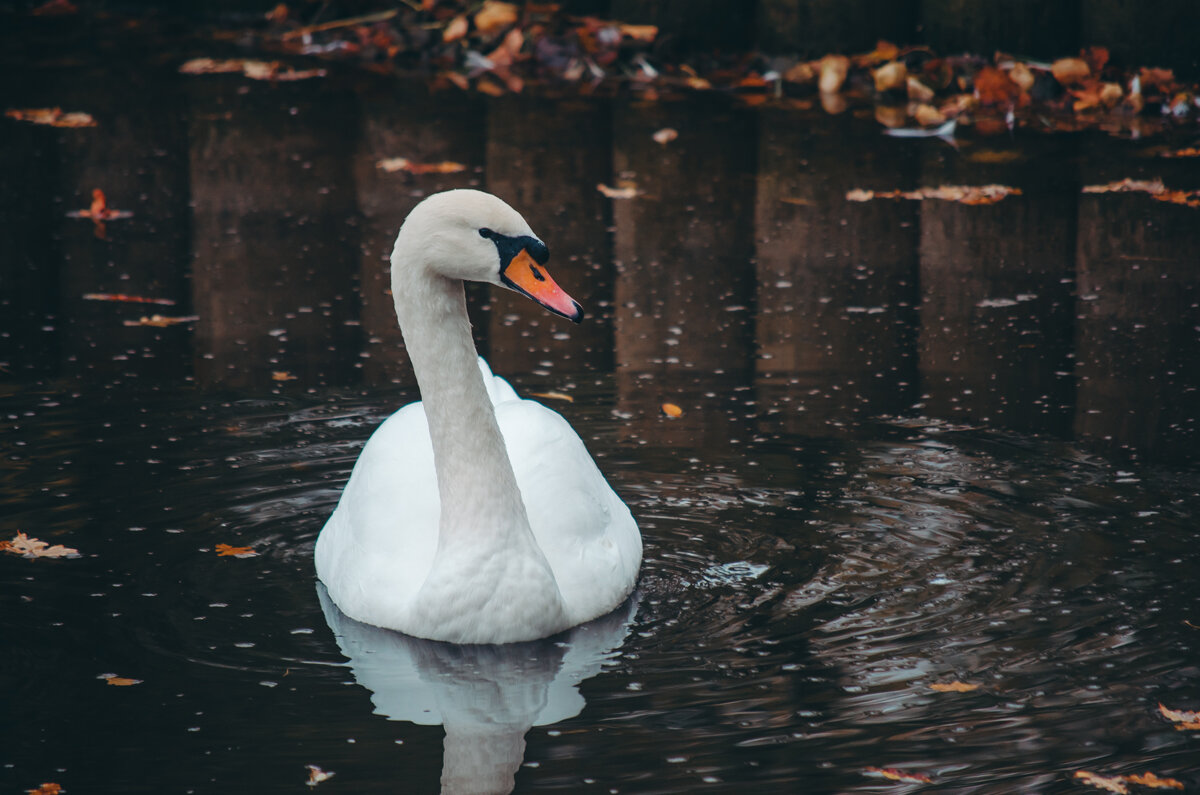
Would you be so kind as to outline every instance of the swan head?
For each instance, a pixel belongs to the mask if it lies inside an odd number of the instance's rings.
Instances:
[[[403,268],[422,267],[447,278],[489,283],[524,294],[550,311],[578,323],[582,317],[582,307],[556,284],[545,268],[549,255],[547,245],[537,237],[520,214],[499,198],[478,190],[456,189],[431,195],[418,204],[410,213],[401,227],[391,259],[394,280]]]

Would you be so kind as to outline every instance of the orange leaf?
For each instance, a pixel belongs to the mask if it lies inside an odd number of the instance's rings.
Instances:
[[[1060,84],[1070,85],[1080,82],[1091,75],[1091,70],[1087,62],[1079,58],[1062,58],[1053,63],[1051,69],[1053,75]]]
[[[123,294],[99,293],[87,293],[81,297],[86,300],[114,302],[145,303],[169,306],[175,305],[175,301],[171,299],[145,297]]]
[[[663,403],[661,407],[662,413],[671,418],[676,418],[682,415],[683,411],[678,405],[671,403]]]
[[[1184,790],[1184,786],[1182,782],[1171,778],[1161,778],[1151,772],[1148,771],[1139,775],[1129,775],[1123,776],[1123,779],[1128,782],[1152,788]]]
[[[1169,720],[1176,723],[1189,724],[1200,723],[1200,712],[1183,710],[1171,710],[1161,703],[1158,704],[1161,714]]]
[[[45,542],[28,536],[22,532],[18,532],[11,541],[5,540],[0,542],[0,550],[28,558],[46,558],[79,557],[78,550],[60,545],[49,545]]]
[[[546,399],[553,399],[573,403],[574,399],[572,396],[564,393],[550,391],[552,392],[539,392],[529,393],[531,397],[536,397]]]
[[[27,795],[59,795],[64,791],[59,784],[51,782],[45,782],[35,789],[26,791]]]
[[[114,686],[130,686],[142,683],[143,680],[129,678],[112,675],[106,675],[102,677],[106,682],[107,685]]]
[[[475,26],[478,31],[486,35],[513,24],[518,21],[520,13],[519,7],[515,4],[496,0],[486,0],[480,10],[474,17]]]
[[[377,168],[390,173],[398,171],[404,171],[416,175],[435,173],[458,173],[466,170],[466,166],[457,162],[445,161],[438,163],[420,164],[401,157],[396,157],[376,161]]]
[[[597,184],[597,190],[602,193],[605,197],[612,199],[627,199],[634,198],[641,193],[634,183],[626,183],[621,186],[616,188],[601,184]]]
[[[239,547],[235,547],[227,544],[217,543],[216,548],[217,556],[232,556],[242,558],[257,556],[258,553],[254,551],[252,547],[247,546]]]
[[[123,325],[129,327],[146,326],[159,328],[163,328],[198,321],[200,317],[196,315],[188,316],[178,316],[172,317],[155,314],[148,317],[144,316],[136,320],[127,320],[123,321]]]
[[[313,787],[320,783],[333,777],[336,773],[332,771],[325,771],[315,765],[305,765],[309,772],[309,777],[306,783],[308,787]]]
[[[652,43],[658,35],[658,27],[653,25],[642,25],[620,24],[618,27],[621,34],[624,36],[643,43]]]
[[[4,112],[7,117],[36,124],[67,128],[90,127],[98,126],[96,120],[89,114],[81,112],[64,113],[60,107],[44,109],[9,109]]]
[[[819,82],[819,90],[823,93],[833,93],[839,91],[846,79],[850,63],[846,56],[838,55],[826,55],[818,62]]]
[[[1102,46],[1093,46],[1087,48],[1081,52],[1082,59],[1087,63],[1090,69],[1093,74],[1099,74],[1107,63],[1110,56],[1108,49]]]
[[[925,774],[913,773],[894,768],[889,768],[867,767],[864,772],[868,776],[881,777],[889,780],[908,783],[932,783],[932,779]]]
[[[460,39],[466,36],[469,28],[469,24],[464,14],[454,17],[443,31],[442,37],[443,41],[449,43]]]
[[[994,67],[984,66],[974,77],[974,95],[981,105],[997,105],[1006,106],[1016,104],[1022,92],[1020,87],[1011,78],[1009,74]]]
[[[969,692],[978,689],[979,685],[966,683],[957,680],[950,683],[935,683],[930,685],[931,689],[937,692]]]
[[[1127,795],[1129,791],[1120,777],[1104,777],[1088,771],[1075,771],[1074,777],[1082,780],[1089,785],[1115,793],[1123,795]]]

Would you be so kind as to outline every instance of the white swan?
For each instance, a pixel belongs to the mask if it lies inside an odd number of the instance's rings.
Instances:
[[[473,190],[453,190],[428,197],[414,208],[401,227],[391,259],[393,299],[423,400],[401,408],[378,428],[362,450],[337,507],[316,540],[316,572],[339,609],[355,620],[424,638],[461,643],[508,643],[542,638],[610,612],[632,592],[641,560],[641,537],[632,516],[601,475],[580,438],[559,414],[533,401],[522,400],[476,356],[466,310],[463,280],[487,282],[520,291],[551,311],[578,322],[583,311],[544,271],[548,250],[517,212],[493,195]]]

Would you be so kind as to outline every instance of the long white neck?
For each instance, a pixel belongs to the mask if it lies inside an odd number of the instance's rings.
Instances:
[[[413,365],[429,425],[441,505],[439,549],[461,542],[477,542],[482,534],[497,542],[504,542],[507,534],[514,533],[532,537],[525,508],[480,369],[470,330],[462,282],[441,275],[419,265],[407,267],[394,263],[393,268],[404,267],[403,278],[393,278],[393,295],[405,345]]]

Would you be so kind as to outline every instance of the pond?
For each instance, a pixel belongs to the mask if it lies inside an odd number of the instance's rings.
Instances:
[[[1156,158],[1168,142],[1073,134],[906,140],[884,137],[870,113],[794,103],[751,106],[732,99],[469,95],[336,68],[325,78],[284,84],[176,73],[179,59],[139,54],[45,64],[6,90],[9,104],[90,111],[99,126],[71,131],[0,122],[3,306],[3,530],[77,548],[77,559],[0,558],[3,639],[0,790],[20,792],[54,780],[73,793],[301,791],[312,764],[332,773],[319,792],[814,792],[925,791],[986,793],[1087,791],[1073,773],[1156,774],[1200,786],[1199,733],[1177,728],[1163,711],[1200,708],[1200,483],[1197,456],[1200,373],[1200,211],[1133,193],[1084,193],[1084,186],[1161,176],[1176,188],[1200,186],[1197,163]],[[480,352],[523,394],[539,393],[577,429],[642,528],[646,555],[635,596],[613,615],[542,643],[470,648],[423,642],[353,623],[327,601],[313,574],[312,546],[372,428],[417,394],[395,325],[385,261],[401,220],[424,195],[470,185],[505,197],[549,245],[556,279],[586,307],[578,327],[515,295],[472,289],[469,302]],[[853,192],[991,183],[1021,190],[993,204],[846,197]],[[67,213],[87,208],[95,188],[131,216],[98,226]],[[377,167],[393,157],[466,169],[420,175]],[[218,556],[217,544],[253,548],[255,557]],[[597,184],[636,194],[608,199]]]

